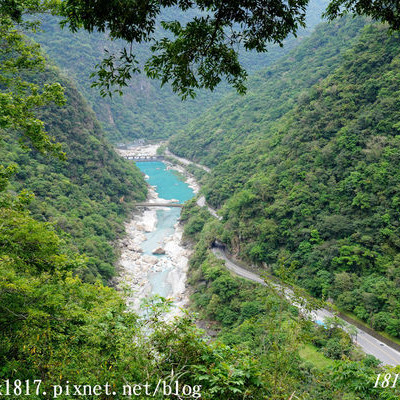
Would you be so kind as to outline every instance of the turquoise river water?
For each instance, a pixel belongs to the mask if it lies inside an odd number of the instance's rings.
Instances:
[[[182,203],[188,200],[194,196],[194,192],[185,182],[181,181],[173,170],[167,169],[166,164],[159,162],[136,162],[137,167],[149,177],[148,183],[154,187],[160,199],[171,200],[175,199]],[[151,255],[153,250],[162,246],[165,239],[174,234],[174,226],[179,219],[181,208],[169,208],[157,210],[157,224],[155,230],[146,234],[146,239],[142,244],[143,253]],[[152,293],[167,297],[170,291],[170,287],[166,280],[168,273],[173,266],[162,271],[149,273],[149,278],[152,288]],[[156,257],[166,257],[162,255]]]

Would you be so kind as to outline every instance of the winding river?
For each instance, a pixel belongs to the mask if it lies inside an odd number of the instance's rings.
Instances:
[[[187,301],[187,295],[185,285],[188,262],[190,251],[181,246],[182,228],[178,223],[181,208],[165,208],[161,209],[149,208],[141,211],[137,211],[126,225],[127,237],[121,241],[120,276],[119,288],[126,286],[131,292],[127,295],[128,302],[132,307],[138,309],[142,299],[153,294],[157,294],[164,297],[172,297],[177,306],[171,316],[179,314],[179,307],[184,307]],[[160,162],[143,162],[136,164],[145,175],[150,187],[149,202],[170,201],[174,199],[180,203],[192,198],[198,189],[194,180],[185,182],[178,178],[175,172],[165,164]],[[400,365],[400,353],[389,344],[385,345],[386,339],[375,333],[371,335],[359,327],[356,341],[367,354],[372,354],[385,364],[392,365]],[[215,255],[224,260],[227,268],[235,274],[259,283],[264,284],[264,278],[245,269],[230,259],[219,249],[213,249]],[[311,319],[318,322],[322,320],[327,316],[332,316],[331,312],[325,309],[319,309],[312,312]],[[148,155],[155,155],[158,145],[150,145]],[[291,290],[275,283],[274,286],[280,287],[290,299]],[[165,251],[165,255],[154,255],[152,251],[160,247]],[[197,201],[199,206],[206,206],[204,197],[200,197]],[[215,217],[220,218],[213,209],[208,209]],[[143,153],[143,147],[137,150]],[[128,155],[120,151],[120,155]]]
[[[178,179],[177,175],[162,162],[136,162],[137,167],[146,175],[149,185],[153,187],[159,199],[168,200],[178,200],[179,203],[183,203],[193,197],[194,193],[188,184]],[[144,254],[151,255],[154,250],[158,248],[164,248],[166,242],[175,233],[175,226],[179,219],[181,208],[163,208],[156,211],[157,222],[154,230],[150,232],[146,233],[146,239],[142,244],[142,249]],[[171,296],[173,294],[170,282],[168,276],[175,266],[173,260],[167,255],[156,255],[161,259],[166,259],[163,270],[152,270],[149,274],[149,279],[153,293],[165,297]]]
[[[184,307],[187,301],[185,282],[190,251],[181,245],[181,241],[183,230],[178,222],[181,209],[165,207],[161,208],[146,207],[148,208],[136,210],[131,220],[126,225],[127,237],[121,241],[120,272],[120,281],[119,286],[128,290],[127,297],[129,305],[138,312],[143,299],[152,295],[157,295],[167,298],[173,298],[177,314],[180,307]],[[163,162],[136,162],[137,166],[145,175],[150,188],[148,202],[170,202],[183,203],[193,197],[197,189],[194,181],[183,181],[181,176],[169,165]],[[153,254],[156,249],[161,249],[166,254]]]

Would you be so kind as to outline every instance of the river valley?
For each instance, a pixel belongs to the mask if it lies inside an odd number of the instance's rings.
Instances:
[[[165,207],[159,208],[147,207],[137,211],[126,225],[127,237],[121,242],[120,273],[120,287],[124,286],[128,288],[127,302],[134,310],[139,311],[143,299],[155,295],[173,299],[174,309],[169,313],[169,318],[179,314],[181,309],[189,302],[185,283],[189,258],[191,254],[190,250],[184,247],[181,243],[183,228],[179,223],[180,208],[173,208]],[[187,175],[182,167],[159,161],[151,162],[136,162],[137,167],[145,174],[149,187],[148,203],[167,203],[171,202],[182,203],[191,198],[198,192],[199,188],[193,177]],[[358,335],[355,341],[367,354],[373,355],[388,365],[397,365],[400,361],[400,352],[382,343],[383,337],[375,337],[359,328]],[[243,268],[227,257],[226,253],[218,249],[213,249],[214,254],[219,258],[224,260],[227,268],[237,275],[264,285],[264,278]],[[133,155],[155,156],[159,145],[149,145],[135,148],[125,152],[119,151],[122,156]],[[322,308],[313,311],[309,317],[321,325],[325,317],[333,317],[332,312]],[[212,215],[217,218],[221,218],[216,211],[208,206],[203,195],[196,202],[201,207],[206,206]],[[288,298],[293,304],[298,305],[289,294]],[[166,254],[153,254],[158,249]],[[181,180],[185,176],[185,183]]]
[[[127,236],[120,242],[121,254],[119,262],[120,270],[119,286],[127,290],[127,302],[133,309],[138,311],[144,298],[155,295],[173,299],[174,307],[170,315],[176,315],[187,302],[187,295],[185,287],[186,275],[190,251],[181,245],[183,229],[179,224],[180,208],[164,207],[148,207],[137,209],[131,219],[126,225]],[[180,167],[174,166],[166,162],[154,161],[150,162],[137,162],[138,168],[145,174],[149,187],[148,203],[182,203],[193,197],[198,190],[198,186],[192,177],[187,177],[183,183],[184,170]],[[140,146],[129,150],[130,154],[138,154],[151,156],[155,155],[158,145]],[[120,155],[124,155],[124,151],[120,151]]]

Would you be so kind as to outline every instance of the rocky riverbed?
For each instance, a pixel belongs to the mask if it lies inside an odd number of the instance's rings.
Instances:
[[[152,294],[153,289],[149,277],[157,271],[166,271],[166,281],[170,289],[168,297],[173,299],[174,307],[170,314],[171,317],[180,313],[180,308],[184,308],[188,301],[186,282],[188,263],[191,251],[182,245],[183,228],[178,222],[174,226],[173,234],[164,238],[161,248],[165,251],[165,255],[159,257],[155,255],[144,254],[142,246],[146,239],[146,234],[157,230],[157,209],[145,208],[134,213],[130,221],[125,224],[126,237],[120,241],[120,258],[118,264],[119,270],[118,287],[126,291],[127,304],[135,311],[139,311],[142,300]],[[196,194],[199,188],[193,177],[189,176],[182,167],[168,164],[167,168],[174,168],[186,177],[186,182]],[[150,186],[147,201],[151,203],[167,201],[159,198],[154,188]],[[156,154],[158,146],[152,145],[143,150],[143,146],[137,149],[137,154]],[[129,153],[132,154],[132,148]]]

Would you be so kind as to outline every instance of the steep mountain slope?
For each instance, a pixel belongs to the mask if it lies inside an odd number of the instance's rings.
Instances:
[[[223,204],[219,238],[228,244],[233,252],[252,261],[276,271],[283,266],[289,274],[315,295],[333,298],[338,305],[368,322],[375,328],[399,336],[400,328],[400,290],[398,276],[399,267],[400,199],[399,81],[400,43],[398,34],[388,35],[385,26],[367,26],[352,48],[341,57],[342,62],[336,70],[299,96],[287,98],[293,105],[291,110],[274,123],[263,125],[245,144],[226,156],[226,160],[216,166],[206,184],[207,198],[215,205]],[[269,113],[276,111],[259,109],[260,119],[265,111]]]
[[[160,89],[160,82],[148,79],[142,74],[133,77],[130,87],[125,90],[123,98],[115,94],[112,99],[100,97],[98,89],[90,88],[91,83],[90,74],[94,70],[94,66],[101,61],[104,53],[103,48],[118,52],[122,47],[122,43],[118,41],[109,42],[104,34],[96,33],[91,34],[81,31],[73,34],[66,29],[61,30],[56,19],[46,15],[43,19],[42,31],[35,34],[33,38],[41,44],[52,60],[78,83],[80,89],[89,102],[103,126],[109,139],[115,142],[144,137],[153,139],[168,137],[219,99],[230,90],[227,86],[223,85],[212,94],[204,91],[200,92],[196,99],[182,102],[178,96],[172,92],[168,85]],[[276,60],[295,46],[308,34],[320,20],[320,16],[327,1],[323,0],[313,0],[310,4],[307,29],[300,31],[298,39],[289,38],[283,48],[272,46],[269,52],[260,54],[243,52],[242,61],[250,74],[268,65]],[[142,65],[149,55],[149,51],[145,45],[137,45],[134,50],[139,61]],[[184,22],[188,17],[173,9],[166,9],[164,18],[168,20],[177,19]],[[189,17],[195,13],[193,10]]]
[[[5,133],[3,137],[4,142],[0,149],[0,157],[3,164],[17,163],[19,167],[17,175],[12,181],[12,189],[16,191],[27,189],[33,192],[36,196],[30,207],[33,216],[37,219],[52,222],[58,229],[67,232],[66,239],[71,249],[85,253],[89,257],[85,271],[79,271],[87,280],[92,280],[96,277],[101,277],[107,280],[113,275],[115,252],[111,244],[123,231],[123,221],[134,199],[145,199],[146,187],[140,172],[132,164],[120,158],[106,141],[95,116],[73,84],[54,68],[50,68],[45,72],[31,78],[43,82],[60,81],[65,88],[67,104],[62,107],[48,107],[42,110],[40,116],[45,123],[48,131],[56,140],[62,144],[68,158],[66,162],[43,156],[28,149],[23,150],[15,140],[12,133]]]
[[[226,96],[213,107],[189,124],[171,139],[169,147],[178,155],[199,161],[210,166],[217,165],[229,153],[236,147],[246,141],[250,141],[262,136],[265,131],[270,128],[271,124],[295,106],[297,95],[328,75],[340,62],[342,54],[351,47],[358,33],[365,23],[363,19],[353,20],[349,18],[344,18],[333,23],[319,25],[309,39],[304,40],[296,49],[269,68],[259,72],[249,79],[249,92],[243,97],[231,95]]]

